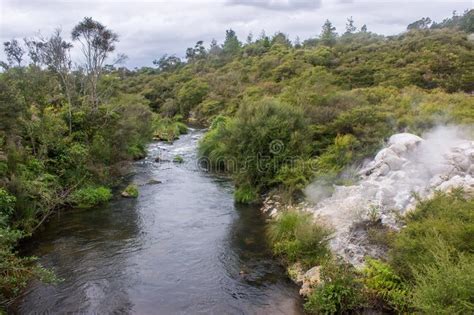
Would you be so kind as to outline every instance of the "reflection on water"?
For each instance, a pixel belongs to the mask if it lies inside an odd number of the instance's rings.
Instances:
[[[136,171],[133,180],[141,186],[139,199],[118,199],[99,209],[75,211],[53,218],[29,245],[29,252],[39,257],[44,265],[52,268],[64,281],[55,286],[33,283],[18,304],[18,313],[71,312],[102,313],[174,314],[301,314],[301,304],[296,287],[284,276],[284,272],[272,259],[264,240],[264,219],[257,209],[247,206],[234,205],[231,185],[228,181],[216,178],[195,168],[195,152],[199,131],[193,131],[171,145],[156,143],[150,145],[148,158],[135,164]],[[154,158],[160,154],[166,160],[177,154],[184,156],[185,164],[155,163]],[[151,180],[158,180],[163,183],[153,184]]]

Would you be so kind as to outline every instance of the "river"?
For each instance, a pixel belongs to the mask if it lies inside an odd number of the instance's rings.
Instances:
[[[297,287],[286,277],[283,269],[272,258],[265,241],[265,218],[255,207],[235,204],[233,200],[233,186],[229,181],[207,173],[197,167],[196,146],[202,131],[192,130],[172,144],[156,142],[149,145],[147,158],[134,163],[132,181],[138,184],[140,195],[136,200],[117,197],[105,206],[87,210],[71,210],[57,214],[28,243],[27,253],[37,256],[43,265],[54,270],[58,277],[63,279],[59,284],[49,285],[38,282],[32,283],[17,304],[17,312],[21,314],[38,313],[63,313],[74,312],[104,314],[302,314],[302,309]],[[176,154],[184,157],[184,163],[155,162],[156,155],[171,161]]]

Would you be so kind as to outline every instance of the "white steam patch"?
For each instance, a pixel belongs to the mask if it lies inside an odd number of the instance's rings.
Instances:
[[[463,128],[451,126],[440,126],[425,134],[421,137],[407,133],[396,134],[391,137],[386,147],[379,152],[359,173],[360,179],[357,184],[349,186],[330,186],[317,182],[309,186],[306,190],[306,197],[316,204],[311,210],[315,216],[333,227],[335,231],[330,244],[333,250],[348,261],[356,265],[361,264],[365,255],[374,251],[354,226],[361,222],[376,219],[393,228],[399,228],[396,217],[414,208],[416,203],[415,194],[423,198],[428,198],[435,190],[448,191],[456,187],[462,187],[466,193],[474,193],[474,145],[472,128]]]

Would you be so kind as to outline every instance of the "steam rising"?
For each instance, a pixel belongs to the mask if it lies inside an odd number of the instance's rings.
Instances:
[[[356,185],[348,186],[336,186],[330,187],[318,182],[311,184],[306,191],[307,198],[316,204],[311,210],[317,218],[333,226],[335,231],[331,244],[333,250],[355,265],[362,263],[364,255],[371,251],[370,247],[360,234],[353,228],[356,224],[370,219],[374,221],[374,216],[384,224],[394,228],[399,228],[396,218],[398,214],[403,214],[414,208],[416,201],[414,193],[423,198],[429,197],[435,190],[448,191],[455,187],[463,187],[466,193],[474,193],[474,145],[472,129],[449,126],[440,126],[425,134],[421,138],[415,135],[407,133],[396,134],[391,137],[386,147],[379,152],[372,161],[365,166],[359,173],[360,179]]]

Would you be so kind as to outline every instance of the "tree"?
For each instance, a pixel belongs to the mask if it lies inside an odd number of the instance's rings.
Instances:
[[[218,55],[222,52],[222,48],[220,47],[215,39],[212,39],[210,45],[208,53],[209,55],[213,55],[217,56]]]
[[[11,41],[4,42],[4,50],[6,54],[8,62],[12,65],[15,63],[20,67],[23,59],[23,56],[25,52],[16,39],[12,39]]]
[[[300,49],[302,46],[301,41],[299,37],[300,36],[297,36],[294,43],[294,47],[297,49]]]
[[[345,34],[347,35],[352,34],[356,31],[356,27],[354,25],[354,21],[352,17],[351,15],[351,17],[347,19],[346,27],[346,31]]]
[[[204,46],[203,45],[203,41],[201,40],[199,41],[197,41],[194,47],[195,48],[191,47],[187,48],[186,53],[186,57],[189,61],[193,61],[205,58],[206,56],[206,50]]]
[[[234,56],[238,54],[240,52],[241,44],[235,32],[231,29],[227,30],[226,31],[226,35],[225,40],[223,46],[223,53],[228,56]]]
[[[58,28],[46,42],[40,44],[39,46],[41,50],[41,58],[45,64],[57,74],[61,81],[68,103],[69,129],[70,134],[72,131],[72,113],[74,85],[74,79],[72,73],[72,61],[70,55],[70,50],[73,46],[72,44],[63,40],[61,33],[61,29]]]
[[[41,40],[30,39],[24,38],[24,42],[28,50],[28,56],[35,66],[39,66],[42,62],[41,52],[43,43],[43,41]]]
[[[281,32],[277,32],[272,38],[271,43],[272,45],[279,44],[287,47],[291,47],[291,41],[289,40],[287,35]]]
[[[182,62],[180,58],[173,55],[174,56],[169,56],[166,54],[159,59],[153,61],[153,64],[156,65],[159,70],[163,72],[170,71],[172,71],[178,68],[182,65]]]
[[[427,29],[431,27],[432,21],[429,17],[423,17],[425,18],[421,18],[421,19],[409,24],[407,27],[407,30],[422,29]]]
[[[254,33],[250,32],[249,33],[246,40],[246,44],[248,45],[252,43],[253,41],[253,34]]]
[[[75,26],[72,32],[72,37],[73,41],[79,41],[82,46],[82,52],[85,58],[85,68],[88,77],[90,92],[90,100],[94,107],[97,107],[99,101],[97,91],[97,85],[103,70],[104,62],[115,49],[115,45],[118,40],[118,35],[105,27],[105,26],[89,17],[85,17],[84,20]]]
[[[366,33],[368,31],[367,28],[366,24],[365,24],[361,27],[361,31],[362,33]]]
[[[322,26],[322,30],[320,38],[323,45],[329,46],[333,46],[335,44],[337,35],[336,30],[336,29],[328,19]]]

